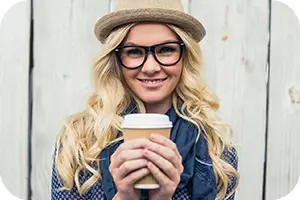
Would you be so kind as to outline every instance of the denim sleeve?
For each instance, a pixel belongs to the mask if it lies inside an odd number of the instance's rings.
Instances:
[[[237,170],[238,168],[238,157],[237,152],[235,148],[231,148],[230,150],[228,149],[223,152],[222,156],[223,160],[227,162],[227,163],[231,165]],[[227,192],[225,196],[226,198],[232,190],[236,185],[237,184],[237,180],[236,177],[231,177],[231,184],[230,182],[228,189],[227,187]],[[234,200],[235,198],[235,193],[231,195],[231,197],[227,200]]]
[[[56,172],[55,159],[54,160],[52,170],[51,192],[51,200],[84,200],[88,199],[99,200],[106,200],[106,198],[103,189],[102,189],[100,181],[99,181],[92,186],[83,196],[80,195],[74,183],[74,187],[70,190],[59,190],[62,186],[62,184]],[[81,173],[79,176],[79,180],[81,183],[87,180],[91,175],[90,173]]]

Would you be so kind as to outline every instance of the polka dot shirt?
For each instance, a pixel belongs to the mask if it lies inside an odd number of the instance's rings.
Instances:
[[[105,196],[104,192],[101,186],[101,181],[99,181],[92,186],[85,194],[81,196],[78,191],[76,187],[74,187],[70,190],[69,191],[65,190],[60,190],[61,186],[62,186],[61,182],[57,176],[55,167],[53,164],[52,175],[51,196],[51,200],[108,200]],[[238,165],[238,159],[236,150],[232,147],[232,151],[224,151],[222,157],[226,162],[230,164],[236,169],[237,169]],[[182,188],[184,189],[178,190],[176,191],[172,198],[172,200],[190,200],[191,196],[186,188]],[[83,183],[92,175],[88,172],[84,173],[81,173],[79,177],[80,182]],[[231,190],[235,187],[236,182],[236,178],[232,178],[229,186],[227,190],[227,194],[229,194]],[[227,200],[234,200],[234,195],[233,195]]]

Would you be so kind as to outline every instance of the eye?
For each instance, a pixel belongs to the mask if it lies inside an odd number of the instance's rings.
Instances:
[[[166,46],[167,47],[162,47],[159,52],[160,53],[171,53],[176,51],[176,49],[172,47]]]
[[[158,47],[157,51],[156,49],[157,54],[161,55],[162,56],[170,56],[175,54],[173,53],[179,52],[180,47],[178,46],[180,45],[174,44],[169,44],[165,45]]]
[[[125,56],[132,57],[132,58],[136,58],[140,57],[144,55],[144,53],[143,49],[134,47],[128,47],[123,49],[124,51]]]

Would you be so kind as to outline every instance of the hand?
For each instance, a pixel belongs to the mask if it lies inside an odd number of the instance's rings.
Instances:
[[[147,167],[148,161],[144,158],[143,154],[143,150],[146,145],[150,142],[145,139],[137,139],[130,141],[126,142],[120,145],[116,151],[112,154],[109,169],[118,190],[118,192],[114,199],[131,200],[140,199],[140,194],[139,190],[138,190],[133,187],[136,182],[143,177],[151,173]]]
[[[151,162],[148,162],[147,166],[155,178],[160,184],[160,188],[152,190],[149,190],[150,199],[160,200],[161,199],[171,199],[180,181],[180,177],[183,170],[182,162],[182,158],[179,152],[175,143],[169,139],[159,135],[154,134],[150,137],[150,141],[151,141],[144,151],[144,156]]]

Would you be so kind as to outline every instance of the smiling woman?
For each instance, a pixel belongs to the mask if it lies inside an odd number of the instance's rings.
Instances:
[[[126,38],[121,46],[117,48],[118,52],[117,54],[120,62],[124,67],[122,70],[125,80],[129,87],[136,96],[143,101],[147,112],[150,113],[166,113],[172,104],[171,95],[178,83],[182,72],[182,58],[181,60],[184,44],[179,39],[177,35],[167,26],[162,24],[146,24],[142,23],[136,25],[131,28]]]
[[[236,152],[231,141],[231,128],[220,119],[216,112],[219,106],[216,96],[211,92],[202,79],[202,54],[198,43],[205,36],[205,30],[201,23],[191,16],[183,12],[180,0],[165,0],[149,1],[119,0],[117,5],[118,11],[107,15],[98,20],[95,27],[96,36],[104,45],[104,49],[95,64],[93,71],[95,86],[95,91],[89,100],[87,109],[70,117],[58,137],[52,180],[52,199],[153,199],[158,200],[175,199],[201,199],[206,200],[225,199],[234,199],[234,193],[238,184],[237,159]],[[123,142],[121,125],[124,115],[131,113],[160,113],[168,116],[173,125],[169,139],[162,138],[154,133],[148,141],[139,139]],[[134,183],[148,174],[152,174],[161,186],[157,189],[141,190],[134,188]]]

